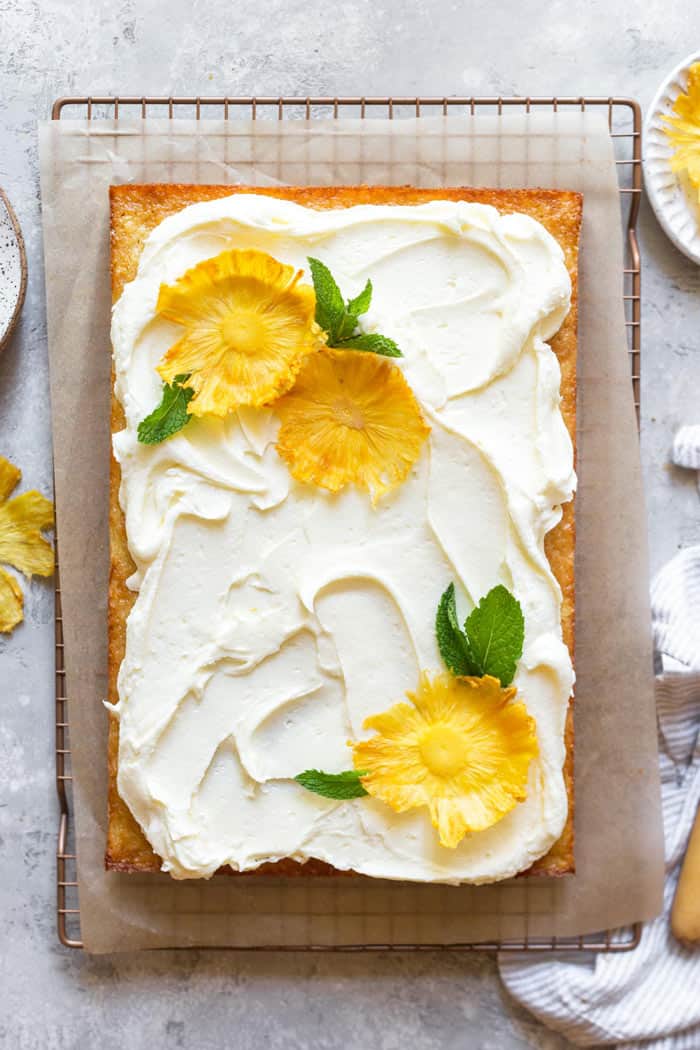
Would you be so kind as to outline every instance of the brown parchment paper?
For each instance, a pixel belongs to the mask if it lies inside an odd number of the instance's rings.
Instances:
[[[645,519],[622,303],[622,240],[614,157],[605,119],[595,113],[570,113],[382,120],[274,121],[59,121],[40,127],[41,168],[58,532],[71,736],[82,935],[88,951],[101,952],[169,946],[397,943],[438,943],[587,933],[654,916],[661,907],[663,861],[652,678]],[[122,181],[321,185],[357,183],[561,188],[584,192],[584,214],[580,280],[577,543],[576,875],[557,880],[523,879],[488,887],[423,886],[358,878],[284,879],[245,876],[179,883],[164,875],[132,876],[104,872],[106,809],[106,635],[110,362],[108,184]]]

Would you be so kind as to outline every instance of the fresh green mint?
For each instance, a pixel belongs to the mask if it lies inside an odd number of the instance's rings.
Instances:
[[[183,428],[189,421],[191,417],[187,410],[187,406],[194,395],[194,391],[184,385],[189,378],[188,374],[176,376],[171,384],[164,383],[161,402],[138,426],[138,441],[145,444],[159,444]]]
[[[393,340],[377,333],[363,333],[358,330],[359,317],[367,312],[371,304],[372,294],[372,285],[370,279],[357,296],[345,302],[341,292],[329,268],[319,260],[309,256],[309,263],[316,296],[316,310],[315,319],[319,326],[327,332],[329,347],[344,349],[354,349],[390,357],[402,357],[402,352]]]
[[[518,661],[522,655],[524,639],[524,618],[520,604],[504,585],[497,585],[482,599],[466,620],[464,627],[480,675],[488,674],[499,679],[503,687],[512,683]]]
[[[403,356],[395,342],[389,338],[377,333],[361,333],[341,341],[340,347],[344,349],[354,349],[367,352],[371,352],[382,356],[391,357],[399,357]]]
[[[454,584],[452,582],[442,595],[439,603],[436,618],[436,634],[439,648],[443,661],[450,672],[456,676],[468,676],[476,673],[475,665],[472,659],[468,639],[460,627],[457,618]]]
[[[315,318],[318,325],[328,333],[329,341],[337,337],[339,328],[346,314],[346,307],[340,290],[329,269],[320,260],[308,257],[316,298],[316,309]]]
[[[440,599],[436,617],[436,632],[439,649],[446,666],[453,674],[461,676],[477,676],[490,675],[499,679],[502,686],[508,686],[512,681],[523,649],[524,637],[524,617],[519,603],[503,584],[494,587],[472,611],[460,629],[457,614],[454,584],[450,584]]]
[[[297,775],[294,779],[302,786],[308,790],[329,799],[338,800],[347,800],[362,797],[368,794],[359,779],[367,773],[355,770],[350,770],[333,774],[311,769]]]

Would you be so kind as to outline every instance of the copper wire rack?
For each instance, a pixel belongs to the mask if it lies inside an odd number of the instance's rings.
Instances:
[[[642,188],[641,108],[635,100],[621,97],[455,97],[364,96],[328,97],[83,96],[59,98],[52,107],[52,119],[118,120],[122,118],[255,119],[313,119],[319,117],[390,117],[433,115],[457,116],[514,112],[521,113],[594,109],[605,112],[615,149],[623,228],[626,236],[623,293],[633,396],[638,420],[640,402],[641,292],[641,263],[636,231]],[[71,751],[69,737],[69,699],[66,694],[60,575],[57,561],[55,579],[55,684],[56,688],[55,731],[56,783],[59,806],[56,877],[56,911],[58,939],[64,947],[82,949],[75,840],[73,820]],[[634,950],[641,940],[641,923],[623,929],[569,938],[556,937],[441,944],[265,945],[223,950],[264,951],[345,952],[377,951],[398,952],[568,952],[619,953]]]

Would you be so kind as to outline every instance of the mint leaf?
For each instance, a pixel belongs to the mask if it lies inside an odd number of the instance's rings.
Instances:
[[[333,341],[333,345],[338,347],[343,346],[346,340],[352,337],[358,326],[357,317],[349,313],[345,313],[343,320],[338,327]]]
[[[336,333],[336,338],[339,344],[343,344],[356,330],[359,316],[367,312],[371,303],[372,293],[372,285],[369,279],[363,290],[355,297],[349,300],[345,309],[345,315]]]
[[[464,626],[471,654],[476,670],[472,672],[481,676],[488,674],[499,679],[503,687],[512,683],[518,661],[522,654],[524,639],[524,619],[519,602],[503,585],[498,585],[485,596],[467,618]]]
[[[331,345],[337,337],[346,313],[345,305],[339,288],[327,266],[318,259],[308,257],[316,298],[316,306],[315,319],[318,325],[328,333],[329,341]]]
[[[403,357],[402,352],[393,340],[377,333],[365,333],[357,332],[359,316],[367,312],[371,303],[373,290],[371,280],[368,279],[365,286],[360,293],[345,304],[340,289],[327,266],[316,258],[308,257],[316,298],[315,321],[328,334],[328,346],[332,348],[351,349],[374,353],[388,357]]]
[[[189,375],[177,375],[171,384],[164,383],[161,402],[146,418],[139,423],[137,434],[139,442],[152,445],[160,443],[182,429],[189,421],[191,417],[187,410],[187,406],[194,395],[194,391],[182,385],[189,379]]]
[[[403,355],[396,343],[391,339],[378,333],[363,333],[341,340],[338,345],[340,349],[354,349],[394,358],[402,357]]]
[[[470,652],[469,641],[459,626],[457,616],[454,584],[452,582],[442,595],[438,607],[435,626],[438,645],[443,661],[452,674],[459,676],[466,676],[476,674]]]
[[[368,279],[364,288],[358,295],[347,302],[347,314],[352,316],[356,319],[361,315],[367,312],[371,304],[372,294],[372,282]]]
[[[294,780],[308,790],[329,799],[340,800],[347,800],[362,797],[368,794],[362,785],[360,779],[366,772],[351,770],[333,774],[311,769],[297,775]]]

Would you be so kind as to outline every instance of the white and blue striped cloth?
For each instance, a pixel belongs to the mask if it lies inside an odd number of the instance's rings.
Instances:
[[[700,799],[700,546],[685,549],[663,568],[651,585],[652,615],[656,653],[662,673],[656,678],[656,691],[667,874],[663,915],[645,925],[639,947],[631,953],[617,955],[538,957],[499,955],[499,969],[505,985],[512,996],[541,1020],[579,1046],[615,1046],[630,1050],[700,1050],[700,946],[687,950],[677,943],[670,931],[669,918],[683,854]],[[700,471],[700,426],[682,428],[674,445],[674,461],[680,465]]]

